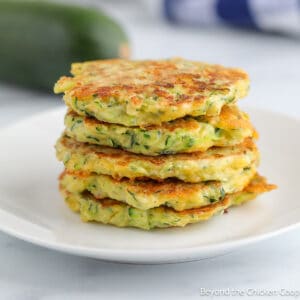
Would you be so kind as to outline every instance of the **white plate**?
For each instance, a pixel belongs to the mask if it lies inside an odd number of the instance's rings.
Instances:
[[[135,229],[122,229],[104,225],[82,223],[77,215],[70,211],[65,205],[58,192],[57,185],[57,178],[63,166],[55,160],[54,144],[63,129],[63,118],[64,110],[56,110],[39,115],[1,130],[0,181],[0,230],[19,238],[45,247],[79,255],[120,262],[145,263],[179,262],[206,258],[226,253],[245,245],[265,239],[299,226],[300,216],[299,185],[300,121],[286,116],[254,109],[247,109],[260,133],[259,144],[262,154],[261,174],[266,175],[270,182],[278,184],[280,189],[261,196],[257,200],[236,208],[230,209],[228,214],[216,217],[206,223],[190,225],[184,228],[156,230],[148,232]]]

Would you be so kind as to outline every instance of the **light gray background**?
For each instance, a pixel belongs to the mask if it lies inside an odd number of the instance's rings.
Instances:
[[[201,299],[200,288],[223,289],[229,288],[244,289],[250,288],[265,289],[285,289],[300,290],[300,229],[292,232],[224,256],[203,261],[175,265],[145,266],[113,264],[86,258],[81,258],[44,249],[18,240],[0,233],[0,299],[143,299]],[[299,90],[300,86],[300,42],[284,37],[266,35],[228,29],[196,29],[172,27],[153,17],[156,6],[148,1],[145,7],[138,1],[132,1],[130,5],[121,1],[113,1],[102,6],[124,25],[131,39],[134,58],[155,58],[177,56],[241,67],[248,71],[252,80],[250,96],[239,103],[242,105],[255,106],[292,115],[299,118],[300,114]],[[21,90],[5,85],[0,85],[0,126],[7,126],[15,121],[45,110],[63,105],[58,97]]]

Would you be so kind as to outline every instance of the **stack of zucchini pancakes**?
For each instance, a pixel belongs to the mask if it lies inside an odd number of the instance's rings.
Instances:
[[[220,215],[230,207],[241,204],[254,198],[259,194],[276,188],[257,173],[259,154],[255,141],[257,134],[246,113],[242,112],[236,105],[237,100],[246,96],[249,88],[249,80],[247,74],[241,70],[176,58],[167,60],[155,60],[134,61],[117,59],[113,60],[93,61],[73,64],[71,69],[72,77],[61,77],[55,86],[55,93],[64,93],[64,100],[68,108],[65,118],[65,131],[56,143],[57,158],[64,163],[65,169],[59,179],[60,190],[69,207],[80,214],[83,221],[94,221],[122,227],[136,227],[144,229],[179,226],[207,220],[216,215]]]

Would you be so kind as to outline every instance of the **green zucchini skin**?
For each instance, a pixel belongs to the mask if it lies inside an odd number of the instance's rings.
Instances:
[[[10,0],[0,0],[0,80],[28,87],[52,91],[54,84],[58,77],[64,74],[69,74],[70,63],[98,59],[104,59],[128,56],[128,40],[126,34],[115,21],[95,9],[85,8],[77,6],[59,4],[40,1]]]

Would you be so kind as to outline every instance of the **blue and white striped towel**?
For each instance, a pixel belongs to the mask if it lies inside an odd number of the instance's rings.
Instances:
[[[192,25],[201,25],[224,24],[256,29],[257,30],[300,35],[300,0],[164,0],[164,12],[167,18],[174,23]]]

